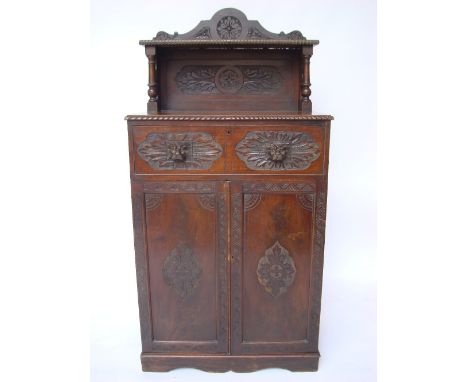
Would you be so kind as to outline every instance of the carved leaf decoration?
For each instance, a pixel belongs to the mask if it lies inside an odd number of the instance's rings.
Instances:
[[[216,195],[214,194],[198,194],[197,197],[199,204],[204,208],[208,210],[214,210],[216,205]]]
[[[273,66],[261,65],[240,65],[232,66],[210,65],[188,65],[182,67],[176,75],[175,79],[177,88],[181,93],[189,95],[208,94],[217,94],[226,93],[247,95],[270,94],[276,94],[281,91],[283,84],[283,79],[278,69]]]
[[[217,91],[216,86],[214,81],[217,67],[215,66],[185,66],[176,74],[176,81],[178,89],[183,93],[194,94],[199,94],[210,93]]]
[[[206,169],[210,168],[213,162],[221,157],[222,152],[222,148],[213,138],[210,134],[204,133],[150,133],[143,142],[139,144],[137,151],[139,156],[149,164],[152,168],[161,170],[184,169]]]
[[[312,162],[319,158],[320,154],[319,146],[308,134],[299,132],[269,131],[261,132],[249,132],[244,139],[239,142],[236,147],[236,152],[238,156],[246,165],[250,170],[302,170],[308,168]]]
[[[259,260],[257,270],[257,277],[259,282],[265,289],[269,293],[273,296],[276,297],[286,292],[288,288],[293,282],[295,278],[296,270],[294,262],[288,251],[277,241],[276,241],[274,245],[266,250],[264,255]]]
[[[274,67],[268,66],[249,66],[242,68],[242,71],[244,76],[244,80],[243,87],[241,92],[257,94],[272,93],[276,93],[281,87],[282,83],[282,79],[280,73]]]
[[[170,255],[165,259],[163,267],[163,279],[168,286],[174,289],[177,294],[183,299],[184,299],[191,295],[198,285],[202,270],[197,259],[193,254],[191,249],[184,243],[179,243],[177,247],[171,251]]]

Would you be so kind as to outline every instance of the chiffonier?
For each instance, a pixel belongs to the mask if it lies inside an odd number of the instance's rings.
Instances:
[[[197,368],[208,371],[249,371],[274,367],[300,371],[317,371],[319,357],[318,344],[325,228],[328,158],[331,115],[312,115],[309,60],[318,41],[305,39],[299,31],[278,34],[267,31],[258,21],[248,20],[241,11],[231,8],[218,11],[210,20],[202,21],[192,30],[184,34],[160,32],[151,40],[140,41],[148,57],[149,81],[147,115],[127,115],[132,193],[134,233],[142,347],[141,362],[144,371],[165,371],[181,367]]]

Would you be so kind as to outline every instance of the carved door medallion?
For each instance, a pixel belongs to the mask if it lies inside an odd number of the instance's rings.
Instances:
[[[248,132],[244,139],[239,142],[236,147],[236,152],[238,156],[246,165],[250,170],[303,170],[308,168],[312,162],[318,159],[320,155],[319,145],[308,134],[300,132],[270,131]]]
[[[277,240],[274,245],[265,251],[265,255],[261,257],[258,263],[257,272],[258,281],[265,289],[269,293],[273,296],[276,297],[286,292],[288,288],[293,282],[295,277],[296,271],[295,265],[293,259],[289,255],[289,253]]]
[[[164,262],[162,273],[165,282],[169,287],[173,288],[177,295],[184,299],[191,295],[198,285],[202,270],[197,259],[193,254],[191,249],[184,243],[179,243],[177,247],[171,251],[171,252]]]
[[[160,170],[185,169],[206,169],[210,168],[213,162],[221,157],[223,150],[221,146],[216,142],[209,133],[152,133],[148,134],[145,140],[138,145],[137,151],[140,157],[148,163],[152,168]]]

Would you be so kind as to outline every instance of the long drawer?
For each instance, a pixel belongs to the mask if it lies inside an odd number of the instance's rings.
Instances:
[[[308,125],[304,123],[260,125],[250,126],[229,124],[209,125],[196,125],[179,122],[177,124],[153,125],[130,125],[131,162],[133,175],[176,174],[323,174],[325,170],[328,141],[326,125]]]

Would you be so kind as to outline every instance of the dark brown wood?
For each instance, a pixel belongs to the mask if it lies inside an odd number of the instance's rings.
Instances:
[[[180,35],[161,32],[152,40],[141,42],[145,47],[149,67],[148,114],[127,116],[136,264],[142,347],[141,362],[144,371],[166,371],[181,367],[191,367],[214,372],[234,371],[244,372],[279,366],[294,371],[315,371],[318,367],[318,347],[325,226],[330,127],[332,116],[311,115],[309,62],[315,40],[305,40],[300,32],[274,34],[265,30],[258,22],[248,20],[242,12],[229,8],[217,12],[211,20],[203,21],[191,31]]]
[[[319,270],[312,267],[315,223],[314,225],[316,186],[315,179],[305,182],[258,182],[252,183],[240,182],[233,185],[232,197],[232,230],[234,237],[232,253],[232,291],[233,295],[231,324],[232,328],[231,349],[236,353],[254,353],[261,354],[318,351],[313,332],[316,324],[311,309],[314,297],[310,290],[311,281]],[[260,200],[253,205],[246,206],[245,199],[257,195]]]
[[[326,149],[328,129],[328,121],[303,121],[299,120],[282,122],[239,122],[208,120],[203,122],[181,123],[165,121],[144,121],[133,119],[128,121],[132,129],[134,146],[131,159],[132,175],[147,177],[156,174],[240,174],[265,175],[286,173],[291,175],[312,174],[324,174],[326,170]],[[187,151],[185,160],[170,160],[171,147],[182,148],[185,143]],[[281,147],[287,151],[282,162],[270,160],[271,150],[275,147]]]
[[[148,92],[149,100],[147,105],[147,109],[148,113],[155,113],[159,111],[158,99],[159,99],[158,95],[156,77],[156,61],[155,57],[156,53],[156,48],[153,46],[146,46],[145,49],[146,56],[148,57]]]
[[[262,355],[264,354],[253,355],[165,355],[153,353],[141,353],[141,359],[143,371],[164,372],[179,368],[194,368],[211,372],[225,372],[229,371],[242,372],[250,372],[267,368],[280,368],[287,369],[291,371],[317,371],[320,353],[306,353],[275,355]]]
[[[161,110],[167,112],[193,111],[192,112],[237,110],[250,111],[266,111],[275,110],[279,112],[297,112],[300,95],[299,83],[297,79],[300,70],[301,60],[299,48],[274,52],[259,50],[245,49],[240,51],[220,49],[200,49],[194,52],[164,48],[158,48],[158,62],[161,90]]]
[[[313,51],[313,47],[302,47],[302,74],[301,97],[301,111],[308,114],[312,112],[312,104],[310,98],[311,93],[310,86],[311,85],[310,80],[310,58]]]
[[[210,45],[214,44],[235,45],[246,43],[253,44],[266,44],[276,46],[286,45],[309,46],[317,45],[319,40],[308,40],[303,36],[301,32],[296,30],[289,33],[280,32],[279,34],[267,31],[257,20],[248,20],[244,13],[234,8],[225,8],[215,13],[211,19],[202,21],[193,29],[187,33],[181,34],[176,33],[170,34],[161,30],[152,40],[141,40],[139,44],[147,46],[187,46],[195,44],[200,45]]]

